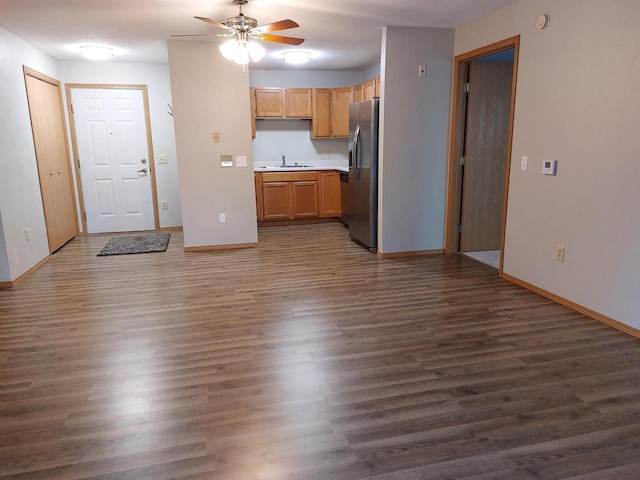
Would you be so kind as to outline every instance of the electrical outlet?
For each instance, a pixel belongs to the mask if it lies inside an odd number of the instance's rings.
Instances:
[[[161,202],[161,206],[163,210],[168,210],[168,201],[165,200]]]
[[[561,245],[557,245],[556,250],[556,255],[555,257],[558,262],[564,262],[565,250],[565,246]]]
[[[159,155],[158,158],[158,163],[161,164],[168,164],[167,155]]]
[[[418,72],[418,76],[421,77],[425,77],[426,75],[426,65],[419,65]]]
[[[219,213],[219,223],[225,223],[226,221],[226,217],[225,213]]]
[[[30,241],[30,232],[29,228],[25,228],[24,231],[25,240],[28,241]]]

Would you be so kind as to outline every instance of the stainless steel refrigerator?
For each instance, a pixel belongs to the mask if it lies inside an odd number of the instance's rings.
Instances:
[[[378,180],[378,120],[379,100],[377,97],[370,100],[351,104],[349,111],[350,115],[349,124],[350,129],[349,142],[349,181],[348,185],[349,199],[349,232],[350,238],[364,246],[373,252],[377,252]]]

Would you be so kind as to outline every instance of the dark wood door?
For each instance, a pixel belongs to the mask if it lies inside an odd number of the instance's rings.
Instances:
[[[50,252],[54,252],[79,233],[73,184],[59,81],[25,68],[25,77],[30,115],[38,169]]]
[[[494,62],[472,61],[469,67],[469,85],[465,155],[465,163],[463,173],[463,190],[462,194],[460,251],[495,250],[501,249],[501,240],[505,176],[507,161],[509,121],[513,62]]]

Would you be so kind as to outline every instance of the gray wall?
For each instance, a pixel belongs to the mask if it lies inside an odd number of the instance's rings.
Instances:
[[[640,4],[635,0],[614,0],[605,4],[597,0],[523,0],[456,29],[456,55],[514,35],[521,36],[504,260],[504,273],[606,316],[640,329],[640,164],[638,157],[640,150],[640,67],[638,46],[640,42]],[[541,175],[542,160],[558,160],[557,176]],[[544,11],[551,15],[550,25],[546,31],[536,30],[535,19]],[[558,244],[566,246],[565,263],[555,261],[555,249]],[[528,171],[520,171],[520,160],[523,155],[530,157]]]
[[[210,247],[228,245],[249,244],[257,242],[257,228],[251,133],[251,123],[248,73],[243,73],[241,66],[227,60],[217,52],[217,45],[206,42],[168,41],[168,47],[181,198],[185,247]],[[220,164],[220,155],[233,155],[234,168],[222,168]],[[235,157],[239,155],[247,156],[248,161],[246,169],[235,167]],[[213,143],[211,134],[215,131],[220,133],[220,143]],[[226,223],[218,223],[218,213],[226,213]]]
[[[380,168],[379,249],[384,253],[444,249],[444,225],[448,154],[448,138],[450,111],[452,64],[454,42],[454,31],[450,29],[385,27],[383,37],[381,71],[380,150]],[[427,77],[418,77],[418,67],[422,64],[427,65]]]
[[[0,282],[8,282],[17,278],[49,255],[49,249],[32,134],[23,70],[24,65],[54,78],[58,77],[57,60],[4,29],[0,28],[0,103],[4,111],[0,118],[0,143],[3,149],[0,160],[0,230],[5,238],[0,244]],[[24,235],[24,228],[29,228],[31,238],[27,242]]]

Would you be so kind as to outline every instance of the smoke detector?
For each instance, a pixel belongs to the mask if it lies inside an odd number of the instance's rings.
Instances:
[[[536,22],[536,26],[539,30],[543,30],[547,28],[549,26],[550,20],[550,15],[546,13],[538,16]]]

